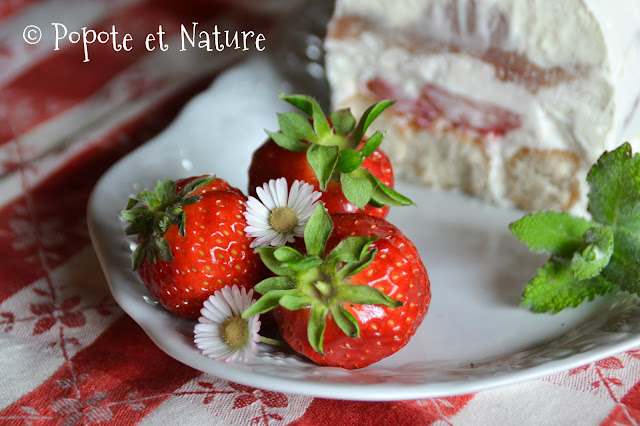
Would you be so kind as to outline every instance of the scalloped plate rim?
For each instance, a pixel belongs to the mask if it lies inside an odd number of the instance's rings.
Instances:
[[[379,383],[337,383],[330,381],[286,378],[260,373],[241,365],[232,365],[206,358],[195,349],[184,333],[190,323],[173,317],[161,309],[143,300],[145,291],[125,262],[130,242],[124,238],[112,238],[113,232],[124,228],[119,218],[113,216],[113,211],[119,211],[104,200],[123,195],[123,188],[114,188],[114,184],[123,184],[122,173],[135,177],[134,182],[139,185],[149,184],[156,173],[144,158],[149,154],[156,156],[159,150],[173,144],[177,138],[176,129],[188,134],[192,130],[185,127],[204,105],[208,105],[227,88],[223,86],[238,79],[234,72],[253,74],[257,68],[264,79],[253,92],[263,95],[274,92],[274,87],[280,88],[287,87],[276,70],[262,59],[256,58],[237,65],[216,80],[211,88],[190,101],[178,118],[161,134],[121,159],[102,176],[91,195],[87,214],[90,236],[114,298],[124,311],[139,324],[156,345],[175,359],[199,370],[230,381],[273,391],[293,393],[323,398],[370,401],[402,400],[440,397],[472,393],[492,388],[519,383],[575,368],[616,354],[640,345],[640,333],[613,343],[608,343],[577,354],[521,369],[498,373],[482,378],[470,378],[463,375],[456,381],[412,384],[390,380]],[[366,376],[378,370],[375,364],[369,368],[342,373],[350,377]],[[172,326],[175,336],[167,338],[159,324]],[[189,157],[181,160],[186,172],[197,171],[197,167],[189,168]],[[306,367],[322,374],[334,370],[326,367]],[[269,101],[257,107],[261,115],[271,106]],[[454,193],[435,197],[467,198]],[[249,131],[253,138],[262,131]],[[158,164],[169,160],[161,155]],[[273,126],[275,120],[271,120],[267,126]],[[269,355],[262,352],[258,358]],[[525,350],[534,350],[534,345]],[[513,353],[505,353],[506,358]]]

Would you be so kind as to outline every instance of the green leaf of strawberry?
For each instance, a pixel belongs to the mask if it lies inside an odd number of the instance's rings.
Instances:
[[[311,216],[305,228],[305,242],[308,254],[303,254],[290,247],[260,247],[258,250],[264,263],[277,277],[267,279],[257,285],[255,290],[263,295],[254,305],[242,314],[246,317],[265,312],[278,306],[291,310],[310,307],[308,330],[309,343],[317,352],[322,353],[326,317],[330,312],[338,326],[347,336],[356,337],[360,334],[359,324],[351,314],[344,309],[342,303],[361,304],[371,304],[396,308],[404,304],[392,299],[378,289],[365,285],[355,285],[348,282],[348,278],[361,270],[371,263],[378,250],[369,248],[376,238],[364,236],[351,236],[344,239],[324,257],[325,248],[333,227],[331,218],[326,211],[323,204],[319,203],[318,207]]]
[[[318,180],[320,190],[325,191],[330,180],[348,186],[342,190],[347,200],[362,209],[368,204],[378,207],[387,206],[403,206],[414,204],[411,200],[395,191],[376,178],[363,167],[364,160],[375,152],[383,140],[383,134],[378,130],[363,143],[364,135],[375,119],[396,102],[387,100],[373,104],[365,110],[358,122],[347,108],[335,111],[331,114],[331,125],[319,104],[311,97],[304,95],[292,95],[288,96],[281,94],[280,97],[306,114],[311,118],[312,124],[308,123],[308,118],[296,113],[277,114],[281,132],[266,131],[273,141],[281,147],[294,152],[307,151],[307,160]]]
[[[382,205],[397,206],[401,206],[412,205],[413,203],[410,199],[399,193],[393,189],[383,184],[380,179],[368,171],[363,169],[360,169],[353,172],[352,175],[360,178],[369,180],[372,183],[374,190],[371,196],[369,203],[378,206]]]
[[[301,152],[306,150],[309,147],[296,138],[283,133],[273,132],[265,129],[265,132],[280,146],[288,150],[295,152]]]
[[[277,115],[279,124],[283,134],[289,135],[297,139],[306,140],[310,142],[315,142],[317,139],[313,128],[307,119],[296,113],[281,113]]]
[[[304,231],[304,237],[307,253],[314,256],[322,257],[325,249],[326,243],[330,235],[332,228],[332,222],[330,217],[324,208],[324,204],[320,202],[310,217]]]
[[[322,191],[326,190],[327,184],[334,172],[335,167],[338,161],[339,151],[338,147],[334,146],[327,146],[314,144],[309,147],[307,151],[307,160],[314,171],[317,177]]]
[[[393,105],[397,101],[385,100],[370,106],[365,110],[352,134],[348,137],[352,147],[355,147],[359,145],[366,132],[375,119],[378,118],[383,111]]]
[[[342,173],[340,179],[343,191],[347,199],[362,210],[371,199],[374,193],[376,187],[372,180],[365,177],[360,177],[355,173],[351,174],[347,173]]]
[[[176,193],[176,183],[169,179],[158,182],[155,188],[155,192],[142,191],[136,196],[130,199],[126,209],[121,212],[122,217],[131,223],[124,232],[128,235],[139,235],[140,239],[139,245],[134,252],[132,262],[134,272],[138,268],[146,256],[154,264],[158,258],[164,261],[174,260],[170,246],[163,237],[168,227],[172,225],[178,225],[180,235],[185,235],[184,219],[182,207],[199,201],[201,196],[186,196],[192,191],[208,184],[213,181],[216,177],[201,177],[190,182],[180,192]],[[143,207],[136,207],[139,203]]]
[[[349,173],[355,170],[360,168],[364,160],[362,153],[356,150],[350,149],[344,149],[339,152],[337,167],[340,172],[345,173]]]
[[[365,158],[371,155],[378,148],[381,143],[383,139],[383,135],[380,131],[376,131],[371,137],[367,139],[362,148],[361,153],[362,157]]]
[[[333,124],[334,129],[336,133],[341,136],[345,136],[349,134],[354,128],[356,124],[356,120],[348,108],[337,110],[331,114],[331,121]]]
[[[279,276],[267,278],[254,287],[255,291],[261,294],[274,290],[290,290],[295,289],[295,281],[289,277],[282,277]]]
[[[252,238],[244,231],[248,224],[245,216],[247,199],[241,191],[222,179],[207,176],[199,177],[193,176],[174,181],[167,179],[159,181],[153,192],[143,191],[131,199],[121,216],[130,223],[125,230],[126,235],[136,236],[139,243],[133,254],[132,264],[149,293],[165,310],[184,318],[197,319],[206,299],[218,290],[231,285],[248,290],[254,287],[264,277],[264,270],[258,254],[250,248]],[[279,289],[286,289],[286,276],[276,283]]]

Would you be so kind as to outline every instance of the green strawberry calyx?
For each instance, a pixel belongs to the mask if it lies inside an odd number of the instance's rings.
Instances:
[[[323,355],[323,341],[327,315],[331,315],[340,329],[348,336],[356,338],[360,337],[360,327],[358,321],[344,308],[344,304],[379,305],[395,308],[402,306],[402,302],[396,301],[377,289],[366,285],[354,285],[349,282],[349,277],[353,276],[371,264],[377,253],[377,249],[369,247],[377,238],[358,236],[351,236],[342,240],[324,257],[325,248],[333,227],[331,218],[320,201],[305,228],[304,239],[307,253],[303,254],[293,248],[286,246],[276,248],[268,246],[258,247],[257,250],[263,262],[276,276],[264,280],[254,287],[255,291],[262,295],[255,303],[242,314],[243,318],[263,313],[279,306],[289,310],[311,309],[307,328],[308,340],[313,349]]]
[[[318,180],[321,191],[325,191],[328,183],[331,179],[340,182],[346,199],[363,210],[367,204],[377,207],[414,205],[412,201],[383,183],[367,169],[362,167],[364,160],[372,154],[382,142],[385,135],[378,130],[362,144],[363,137],[372,123],[385,110],[396,102],[388,99],[368,106],[358,122],[348,108],[337,110],[330,115],[331,124],[317,101],[306,95],[288,95],[280,94],[280,98],[293,105],[311,118],[311,124],[306,116],[293,112],[277,114],[280,128],[280,132],[265,131],[275,143],[281,147],[294,152],[306,152],[306,157]]]
[[[133,254],[133,271],[137,270],[145,258],[155,264],[157,258],[164,261],[170,261],[174,259],[169,245],[164,236],[170,226],[177,224],[180,236],[185,236],[185,213],[182,208],[186,205],[200,202],[201,196],[188,196],[189,193],[213,181],[215,177],[205,176],[191,181],[180,191],[176,193],[176,182],[169,179],[158,181],[154,192],[145,190],[130,199],[126,208],[121,213],[122,217],[130,223],[125,230],[126,235],[138,235],[140,242]]]

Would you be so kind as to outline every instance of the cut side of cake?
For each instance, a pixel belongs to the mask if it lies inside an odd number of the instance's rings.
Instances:
[[[599,0],[399,0],[390,3],[380,0],[338,0],[326,36],[326,69],[334,108],[351,107],[356,116],[374,101],[397,98],[397,103],[379,118],[374,129],[386,130],[386,148],[398,176],[436,188],[457,189],[497,204],[531,210],[541,209],[583,211],[586,205],[586,173],[601,154],[635,138],[640,131],[640,3],[634,0],[611,2]]]

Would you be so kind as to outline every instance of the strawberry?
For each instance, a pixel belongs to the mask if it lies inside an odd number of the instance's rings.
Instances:
[[[262,297],[242,315],[246,317],[275,309],[274,314],[282,336],[293,349],[319,364],[352,369],[365,367],[394,353],[406,345],[421,323],[429,307],[431,295],[427,272],[413,243],[394,226],[384,219],[360,213],[344,213],[331,216],[320,205],[312,216],[305,230],[306,254],[287,246],[278,248],[258,247],[262,260],[276,276],[263,281],[254,288]]]
[[[150,293],[159,304],[177,316],[193,319],[198,318],[203,302],[218,289],[228,285],[236,285],[250,289],[262,278],[262,265],[258,256],[249,247],[251,240],[244,232],[246,225],[244,214],[246,197],[236,188],[232,187],[224,180],[206,176],[181,179],[175,182],[168,179],[158,182],[154,192],[143,191],[130,200],[128,207],[122,213],[123,217],[131,223],[126,230],[127,235],[138,235],[140,243],[133,254],[133,269],[137,271]]]
[[[271,179],[286,177],[288,181],[303,180],[313,185],[315,189],[324,192],[321,198],[330,213],[352,212],[363,211],[368,214],[385,218],[391,206],[400,206],[413,204],[410,200],[392,189],[394,180],[391,162],[385,153],[378,148],[383,139],[383,134],[378,130],[369,138],[363,137],[371,123],[395,101],[383,101],[370,106],[357,123],[349,109],[336,110],[328,118],[313,98],[303,95],[281,96],[282,99],[297,107],[311,117],[311,120],[297,113],[287,113],[277,114],[281,132],[266,131],[270,138],[255,151],[249,170],[249,193],[255,196],[255,189]]]

